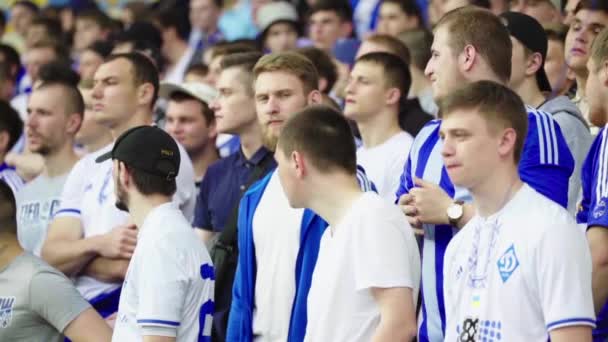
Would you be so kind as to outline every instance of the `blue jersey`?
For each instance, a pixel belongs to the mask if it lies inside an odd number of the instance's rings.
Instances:
[[[608,140],[606,127],[604,127],[596,137],[584,162],[581,173],[583,196],[577,214],[577,223],[584,224],[588,227],[597,226],[608,228],[608,212],[607,208],[608,202],[608,151],[607,140]],[[596,328],[593,332],[594,341],[604,341],[608,336],[608,305],[605,304],[597,317]]]
[[[574,160],[572,155],[558,125],[549,114],[526,106],[528,114],[528,130],[519,166],[519,171],[521,179],[542,194],[566,208],[568,203],[568,183],[574,168]],[[446,321],[443,291],[443,259],[448,243],[457,230],[449,225],[437,225],[425,224],[422,260],[422,308],[419,323],[419,341],[443,341]],[[413,178],[417,177],[437,184],[454,199],[468,201],[472,199],[467,190],[453,185],[446,171],[441,153],[443,145],[439,135],[441,120],[435,120],[428,123],[416,136],[401,178],[400,186],[397,192],[397,198],[414,187]]]

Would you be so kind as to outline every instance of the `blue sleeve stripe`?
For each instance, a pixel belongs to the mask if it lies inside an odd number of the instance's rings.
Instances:
[[[547,164],[553,164],[554,162],[552,146],[550,139],[550,131],[548,123],[548,119],[546,116],[539,112],[537,112],[541,120],[541,128],[538,130],[542,130],[543,140],[545,144],[547,161]]]
[[[147,324],[160,325],[164,325],[176,327],[180,326],[180,322],[168,321],[164,320],[148,319],[140,319],[142,320],[137,320],[137,323],[140,324]]]
[[[607,164],[606,151],[606,130],[604,130],[602,134],[603,134],[600,147],[600,154],[598,163],[599,163],[597,171],[599,174],[594,175],[597,180],[596,189],[596,203],[599,203],[604,196],[606,195],[608,186],[607,185],[607,176],[608,172],[606,162]]]
[[[536,111],[530,111],[530,109],[528,109],[531,114],[535,117],[536,123],[538,143],[539,148],[540,164],[545,164],[546,160],[545,155],[545,147],[543,139],[541,119]]]
[[[556,134],[555,122],[550,114],[543,112],[545,116],[547,119],[547,123],[549,127],[552,150],[554,155],[554,161],[555,165],[559,165],[559,151]]]
[[[72,213],[80,215],[81,213],[81,211],[77,209],[67,208],[66,208],[58,211],[57,212],[55,215],[56,216],[63,213]]]
[[[563,319],[558,321],[552,322],[546,325],[547,329],[548,330],[549,330],[557,326],[564,325],[591,325],[595,326],[595,319],[590,318],[578,317],[580,318],[575,318]]]

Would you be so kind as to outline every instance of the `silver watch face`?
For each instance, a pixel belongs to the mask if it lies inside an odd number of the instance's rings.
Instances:
[[[453,204],[448,208],[447,213],[448,217],[453,220],[455,220],[459,219],[462,215],[463,213],[463,209],[462,205],[457,204]]]

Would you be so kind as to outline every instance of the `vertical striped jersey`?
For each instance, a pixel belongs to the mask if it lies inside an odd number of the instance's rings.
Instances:
[[[528,130],[519,166],[519,172],[522,180],[543,195],[566,208],[568,203],[568,184],[574,168],[574,159],[558,125],[549,114],[526,106],[528,117]],[[443,341],[446,321],[443,291],[443,273],[444,255],[448,244],[457,230],[449,225],[437,225],[425,224],[422,260],[422,307],[419,320],[419,341]],[[449,178],[443,162],[441,153],[443,145],[439,135],[441,120],[432,120],[416,136],[403,172],[397,194],[397,199],[414,187],[414,176],[437,184],[455,200],[471,201],[472,198],[466,189],[455,187]]]

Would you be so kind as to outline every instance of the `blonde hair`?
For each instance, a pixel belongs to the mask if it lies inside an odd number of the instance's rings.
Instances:
[[[297,77],[302,83],[305,94],[309,94],[312,90],[318,90],[318,73],[312,62],[301,54],[294,52],[280,52],[266,55],[259,59],[253,70],[254,80],[261,74],[267,72],[277,72],[279,71],[288,73]]]

